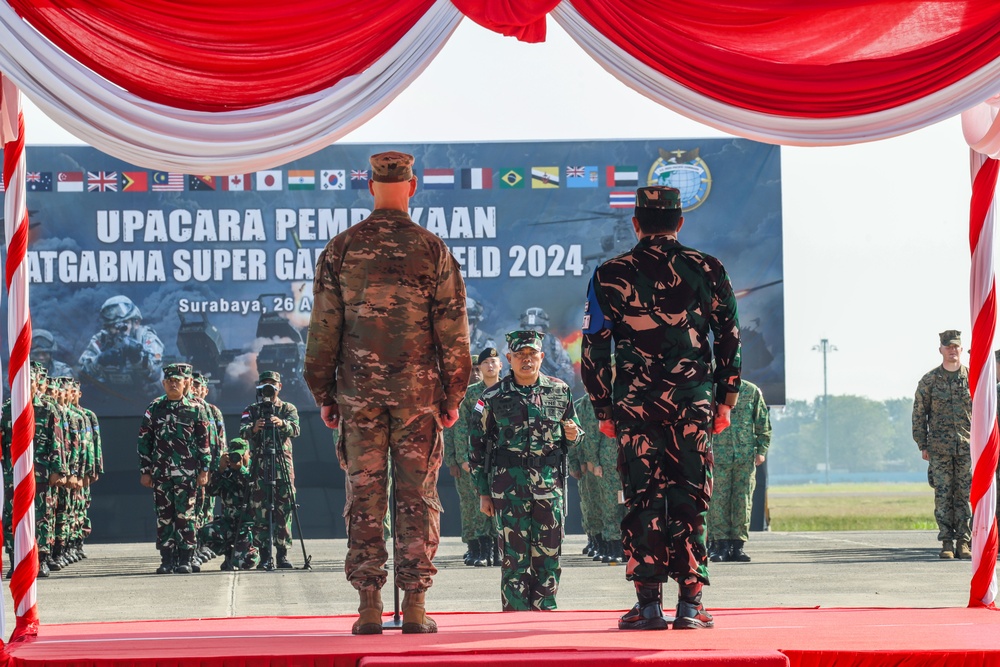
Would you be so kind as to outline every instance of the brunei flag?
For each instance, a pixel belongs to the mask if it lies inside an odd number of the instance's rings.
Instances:
[[[559,167],[531,167],[531,185],[532,189],[546,189],[559,188]]]

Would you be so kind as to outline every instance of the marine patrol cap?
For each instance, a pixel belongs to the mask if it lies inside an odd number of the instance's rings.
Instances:
[[[479,353],[477,360],[477,365],[481,364],[485,361],[490,358],[495,358],[500,356],[496,348],[492,347],[488,347],[483,350]]]
[[[168,365],[163,368],[163,372],[164,378],[172,377],[191,378],[192,376],[192,365],[185,363],[174,363]]]
[[[681,210],[681,204],[680,191],[675,188],[664,186],[649,186],[638,188],[636,192],[636,208],[641,208],[675,210]]]
[[[270,380],[275,382],[280,383],[281,381],[280,373],[276,371],[263,371],[259,373],[258,384],[262,383],[267,380]]]
[[[511,352],[516,352],[524,348],[531,348],[542,352],[542,340],[546,334],[532,330],[519,330],[511,332],[506,335],[508,346]]]
[[[408,154],[396,151],[390,151],[373,155],[369,158],[372,169],[372,180],[376,182],[389,183],[405,182],[411,180],[413,176],[412,168],[414,157]]]
[[[243,454],[247,452],[248,448],[248,444],[246,440],[241,438],[234,438],[228,441],[228,451],[235,454]]]
[[[960,330],[946,330],[939,334],[941,346],[945,347],[953,345],[962,346]]]

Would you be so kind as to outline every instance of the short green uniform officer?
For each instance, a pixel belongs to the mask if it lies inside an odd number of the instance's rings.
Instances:
[[[566,449],[579,445],[583,435],[574,407],[570,388],[561,379],[540,375],[543,333],[532,331],[515,331],[507,335],[511,373],[481,395],[470,420],[470,464],[473,481],[479,494],[483,513],[496,517],[503,549],[501,580],[501,598],[504,611],[553,610],[561,571],[559,560],[563,537],[565,467]]]

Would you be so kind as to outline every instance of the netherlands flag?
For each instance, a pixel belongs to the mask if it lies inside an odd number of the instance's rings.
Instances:
[[[426,189],[453,189],[455,184],[454,169],[425,169],[423,173],[423,184]]]

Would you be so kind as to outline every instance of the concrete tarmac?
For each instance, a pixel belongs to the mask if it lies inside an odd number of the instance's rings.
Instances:
[[[155,575],[160,560],[153,544],[96,544],[87,546],[88,558],[38,581],[37,596],[41,624],[158,619],[289,615],[339,615],[356,613],[358,597],[343,573],[346,540],[305,540],[306,550],[312,557],[312,570],[243,571],[237,573],[220,571],[221,557],[204,564],[199,575]],[[968,604],[971,561],[939,560],[935,531],[752,533],[746,548],[752,563],[711,563],[711,583],[703,598],[708,609],[759,607],[964,607]],[[558,599],[560,610],[625,610],[634,603],[633,587],[625,579],[625,566],[596,563],[581,554],[586,538],[576,535],[566,537]],[[500,611],[499,568],[470,568],[461,561],[465,548],[458,538],[444,538],[434,563],[440,569],[426,598],[429,611]],[[13,607],[8,586],[4,586],[7,633],[14,627]],[[289,555],[296,568],[304,562],[299,541]],[[387,612],[393,608],[392,588],[387,585],[382,594]],[[674,600],[676,585],[665,586],[665,601]]]

